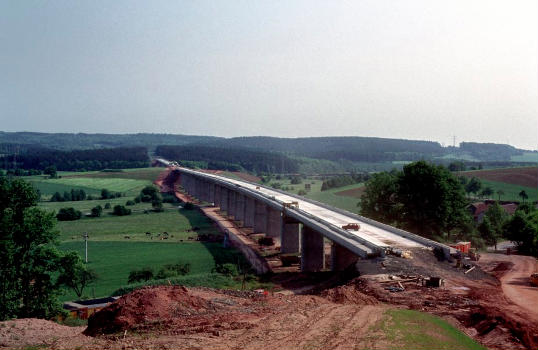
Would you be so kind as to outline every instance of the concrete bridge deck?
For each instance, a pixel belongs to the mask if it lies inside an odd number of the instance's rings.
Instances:
[[[157,159],[161,164],[172,167],[179,176],[182,186],[188,193],[201,200],[219,207],[237,220],[243,222],[244,226],[252,227],[254,232],[264,233],[280,242],[282,253],[300,252],[302,261],[301,268],[305,271],[315,271],[323,268],[325,256],[323,252],[324,237],[332,241],[331,266],[335,269],[345,267],[360,257],[382,256],[391,249],[426,248],[441,248],[447,256],[450,252],[450,247],[400,229],[336,208],[299,196],[246,181],[233,179],[222,176],[181,167],[176,163],[161,159]],[[358,231],[342,229],[342,226],[355,222],[361,226]],[[293,201],[297,204],[290,205]]]

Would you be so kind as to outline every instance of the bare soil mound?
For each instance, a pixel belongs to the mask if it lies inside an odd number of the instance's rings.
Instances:
[[[204,332],[210,332],[225,325],[232,328],[248,328],[248,324],[242,321],[243,306],[256,303],[261,296],[257,293],[246,293],[250,298],[236,297],[228,292],[205,289],[190,289],[180,286],[159,286],[142,288],[122,297],[104,309],[93,315],[88,321],[88,327],[83,333],[92,336],[117,333],[126,330],[161,329],[164,333],[181,334]]]

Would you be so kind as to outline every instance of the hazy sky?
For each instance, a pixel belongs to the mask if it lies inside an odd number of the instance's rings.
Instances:
[[[476,1],[433,0],[275,1],[236,0],[190,1],[95,1],[36,1],[0,0],[0,131],[84,132],[160,132],[224,136],[263,135],[287,137],[352,135],[434,140],[449,145],[456,134],[456,141],[499,142],[536,150],[538,138],[538,0]]]

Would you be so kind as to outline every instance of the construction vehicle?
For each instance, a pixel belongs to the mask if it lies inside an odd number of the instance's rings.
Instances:
[[[352,230],[357,231],[360,229],[360,225],[356,223],[350,223],[348,224],[344,225],[343,224],[342,229],[348,230]]]
[[[479,260],[481,256],[477,249],[475,248],[470,248],[468,254],[471,261],[479,261]]]
[[[283,203],[283,206],[287,208],[292,208],[290,207],[299,208],[299,204],[298,201],[290,201],[292,202],[287,202]]]
[[[530,277],[530,281],[531,285],[538,287],[538,273],[532,273]]]

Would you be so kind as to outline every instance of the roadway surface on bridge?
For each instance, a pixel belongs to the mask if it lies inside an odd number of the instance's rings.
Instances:
[[[400,248],[425,247],[423,244],[403,237],[379,227],[377,227],[340,213],[298,198],[251,183],[205,172],[195,171],[191,169],[185,169],[191,172],[195,172],[236,185],[246,188],[251,191],[256,192],[270,198],[273,197],[277,200],[288,203],[294,201],[298,202],[299,209],[339,227],[351,223],[358,223],[360,227],[359,231],[347,230],[350,234],[358,236],[382,248],[387,248],[391,247]]]

